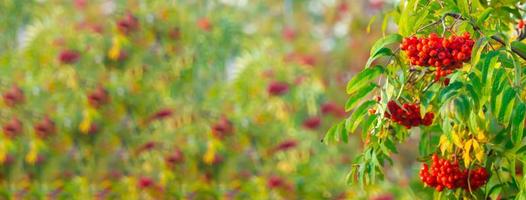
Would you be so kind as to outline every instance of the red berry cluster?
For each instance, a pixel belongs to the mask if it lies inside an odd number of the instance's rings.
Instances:
[[[58,59],[60,63],[65,64],[72,64],[76,62],[80,59],[81,55],[78,51],[70,49],[64,49],[66,50],[62,50],[58,56]]]
[[[418,38],[414,36],[408,38],[404,38],[400,46],[401,50],[406,52],[412,65],[425,66],[432,66],[436,67],[436,80],[448,75],[455,69],[461,68],[463,62],[470,60],[472,48],[475,42],[470,37],[469,33],[465,32],[462,36],[451,36],[448,38],[443,38],[434,33],[432,33],[427,37]]]
[[[127,13],[124,17],[119,20],[116,25],[118,30],[122,33],[126,35],[127,35],[139,29],[139,21],[133,14],[129,13]]]
[[[106,104],[108,104],[110,100],[108,91],[104,88],[102,86],[98,86],[97,88],[88,94],[88,104],[95,108],[99,108]]]
[[[401,108],[397,103],[392,100],[387,103],[388,113],[387,110],[384,114],[385,118],[389,118],[395,122],[408,128],[421,125],[427,126],[431,125],[434,117],[434,114],[431,112],[427,112],[423,118],[420,113],[420,106],[417,104],[403,104]]]
[[[45,116],[42,120],[35,124],[33,128],[37,136],[37,137],[45,139],[55,134],[56,132],[56,127],[55,122],[51,120],[48,116]]]
[[[234,125],[227,117],[223,116],[219,119],[219,121],[215,123],[212,127],[212,135],[217,138],[223,140],[221,139],[225,139],[228,136],[232,135],[234,132]]]
[[[318,129],[321,124],[321,118],[317,116],[312,117],[308,118],[303,121],[303,127],[310,130],[314,130]]]
[[[433,187],[438,191],[442,191],[443,189],[447,188],[451,190],[459,188],[462,188],[466,190],[475,190],[481,187],[487,182],[489,175],[485,168],[480,167],[476,169],[470,170],[465,169],[465,170],[460,169],[459,161],[450,161],[443,158],[439,158],[435,153],[432,157],[432,161],[431,168],[429,168],[428,164],[423,164],[420,173],[420,179],[424,182],[426,186]]]
[[[5,104],[9,107],[14,107],[15,105],[22,104],[25,100],[25,96],[23,90],[16,86],[17,85],[13,86],[8,90],[2,94],[3,99]]]

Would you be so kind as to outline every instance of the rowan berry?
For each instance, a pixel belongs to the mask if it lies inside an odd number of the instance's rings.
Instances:
[[[410,63],[413,65],[422,66],[429,66],[437,68],[435,78],[437,80],[451,73],[453,70],[461,67],[463,62],[469,61],[474,42],[470,37],[469,33],[465,32],[462,36],[451,36],[448,38],[439,37],[436,33],[431,33],[427,38],[423,37],[419,38],[415,37],[404,38],[400,47],[408,55]]]

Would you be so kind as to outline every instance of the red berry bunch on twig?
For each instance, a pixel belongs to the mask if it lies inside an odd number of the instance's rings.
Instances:
[[[387,107],[388,111],[384,112],[384,117],[389,118],[393,121],[408,128],[421,125],[427,126],[431,125],[434,117],[434,115],[432,112],[428,112],[422,117],[420,113],[420,106],[417,104],[403,104],[401,108],[396,102],[392,100],[388,102]]]
[[[458,161],[452,161],[441,158],[440,159],[435,153],[432,157],[432,163],[430,168],[427,164],[423,164],[420,173],[420,179],[424,182],[426,186],[433,187],[438,191],[441,191],[446,188],[452,190],[459,188],[463,188],[465,190],[475,190],[486,184],[488,179],[489,175],[485,168],[480,167],[476,169],[470,170],[467,169],[461,170]]]
[[[470,37],[469,33],[465,32],[462,36],[456,36],[454,35],[447,38],[439,37],[436,33],[431,33],[428,38],[424,37],[420,38],[413,36],[412,37],[404,38],[400,47],[407,54],[412,65],[423,66],[432,66],[436,67],[436,74],[435,79],[437,80],[453,72],[454,70],[462,67],[462,63],[470,60],[472,48],[473,48],[474,42]]]

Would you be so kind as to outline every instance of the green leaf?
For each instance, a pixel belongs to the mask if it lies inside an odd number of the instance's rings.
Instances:
[[[384,144],[390,151],[394,153],[398,153],[398,152],[395,145],[392,140],[388,139],[386,139],[384,143]]]
[[[462,82],[454,82],[450,84],[444,89],[443,89],[439,95],[439,99],[441,103],[447,102],[445,101],[455,95],[460,88],[462,88],[463,84]]]
[[[467,90],[471,98],[470,99],[472,100],[474,109],[476,111],[478,111],[480,107],[480,101],[479,96],[475,90],[473,86],[474,85],[468,84],[466,86],[466,90]]]
[[[382,47],[384,48],[379,49],[377,53],[368,58],[366,65],[365,64],[365,68],[371,67],[370,66],[373,62],[374,61],[379,58],[385,56],[392,56],[394,55],[390,49],[386,47]]]
[[[468,16],[470,12],[469,11],[469,5],[467,1],[468,0],[457,0],[457,4],[460,10],[462,15],[464,16]]]
[[[501,106],[499,110],[498,120],[501,122],[506,123],[505,117],[506,113],[510,113],[514,103],[514,98],[516,93],[514,89],[510,87],[509,86],[503,94],[501,102]]]
[[[499,69],[496,73],[493,74],[493,85],[491,89],[490,98],[490,103],[491,111],[496,114],[498,113],[497,110],[497,109],[501,107],[499,106],[501,102],[498,100],[497,96],[502,93],[504,86],[503,81],[502,81],[504,77],[504,71],[503,69]]]
[[[480,79],[476,74],[472,72],[468,75],[472,86],[474,90],[477,94],[481,94],[482,92],[482,83]]]
[[[381,50],[383,48],[390,44],[402,42],[402,36],[398,34],[390,34],[380,39],[372,46],[370,54],[370,57],[372,57],[378,54]]]
[[[526,44],[523,43],[519,41],[512,41],[511,44],[511,49],[515,52],[519,54],[520,54],[520,56],[524,58],[525,56],[526,58]]]
[[[519,103],[515,108],[513,111],[511,121],[512,119],[511,130],[512,138],[512,142],[515,144],[519,144],[522,142],[524,127],[524,122],[526,114],[526,105],[523,103]]]
[[[325,136],[322,141],[323,143],[328,144],[336,142],[336,138],[335,137],[337,129],[337,128],[339,124],[336,124],[334,125],[329,129],[325,135]]]
[[[373,128],[375,127],[371,125],[375,125],[374,124],[373,122],[377,121],[378,117],[378,115],[372,115],[368,117],[363,121],[362,126],[362,133],[368,133],[369,130]]]
[[[457,116],[460,117],[461,121],[467,121],[469,118],[470,112],[471,110],[469,105],[469,101],[466,97],[465,95],[460,95],[459,97],[454,100],[455,108],[456,108],[456,112],[460,115]]]
[[[526,145],[523,145],[522,147],[518,149],[515,153],[517,154],[521,154],[526,153]]]
[[[494,60],[494,57],[498,55],[498,52],[496,51],[491,51],[487,54],[486,54],[484,62],[482,66],[481,73],[482,71],[482,78],[481,76],[482,86],[483,84],[485,88],[488,87],[487,81],[490,74],[491,76],[492,72],[493,69],[491,65],[495,63],[496,57]]]
[[[351,93],[349,98],[347,102],[346,101],[345,109],[348,111],[352,109],[355,105],[357,103],[371,92],[377,87],[377,85],[373,83],[370,83],[370,84],[366,86],[361,88],[355,92]]]
[[[384,73],[384,69],[382,66],[376,65],[376,66],[369,68],[366,69],[362,71],[357,74],[348,82],[346,91],[349,95],[367,84],[377,78],[380,74]]]
[[[481,54],[488,42],[486,37],[480,37],[476,42],[472,50],[471,61],[471,65],[474,66],[479,62]]]
[[[345,122],[343,121],[338,124],[337,132],[335,132],[339,135],[338,139],[343,142],[346,143],[348,142],[348,132],[345,126]]]
[[[487,8],[482,12],[477,20],[476,24],[478,25],[482,25],[484,22],[490,15],[494,10],[494,8],[490,7],[488,8]]]
[[[362,104],[357,108],[355,110],[351,115],[346,121],[346,128],[349,132],[353,133],[356,130],[357,126],[363,119],[366,115],[367,112],[370,107],[376,104],[376,101],[374,100],[370,100],[368,101],[367,101]]]

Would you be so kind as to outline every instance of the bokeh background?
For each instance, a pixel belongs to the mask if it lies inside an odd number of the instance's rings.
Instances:
[[[0,138],[0,196],[5,199],[386,199],[413,199],[424,198],[420,184],[412,184],[418,169],[413,165],[415,146],[411,141],[403,146],[394,166],[386,165],[385,181],[365,187],[346,184],[346,178],[356,154],[363,147],[359,137],[350,133],[349,144],[324,145],[321,141],[326,130],[348,114],[344,111],[345,85],[352,75],[364,67],[373,41],[397,29],[385,19],[397,2],[385,0],[207,0],[0,0],[0,91],[4,100],[0,104],[0,122],[3,134]]]

